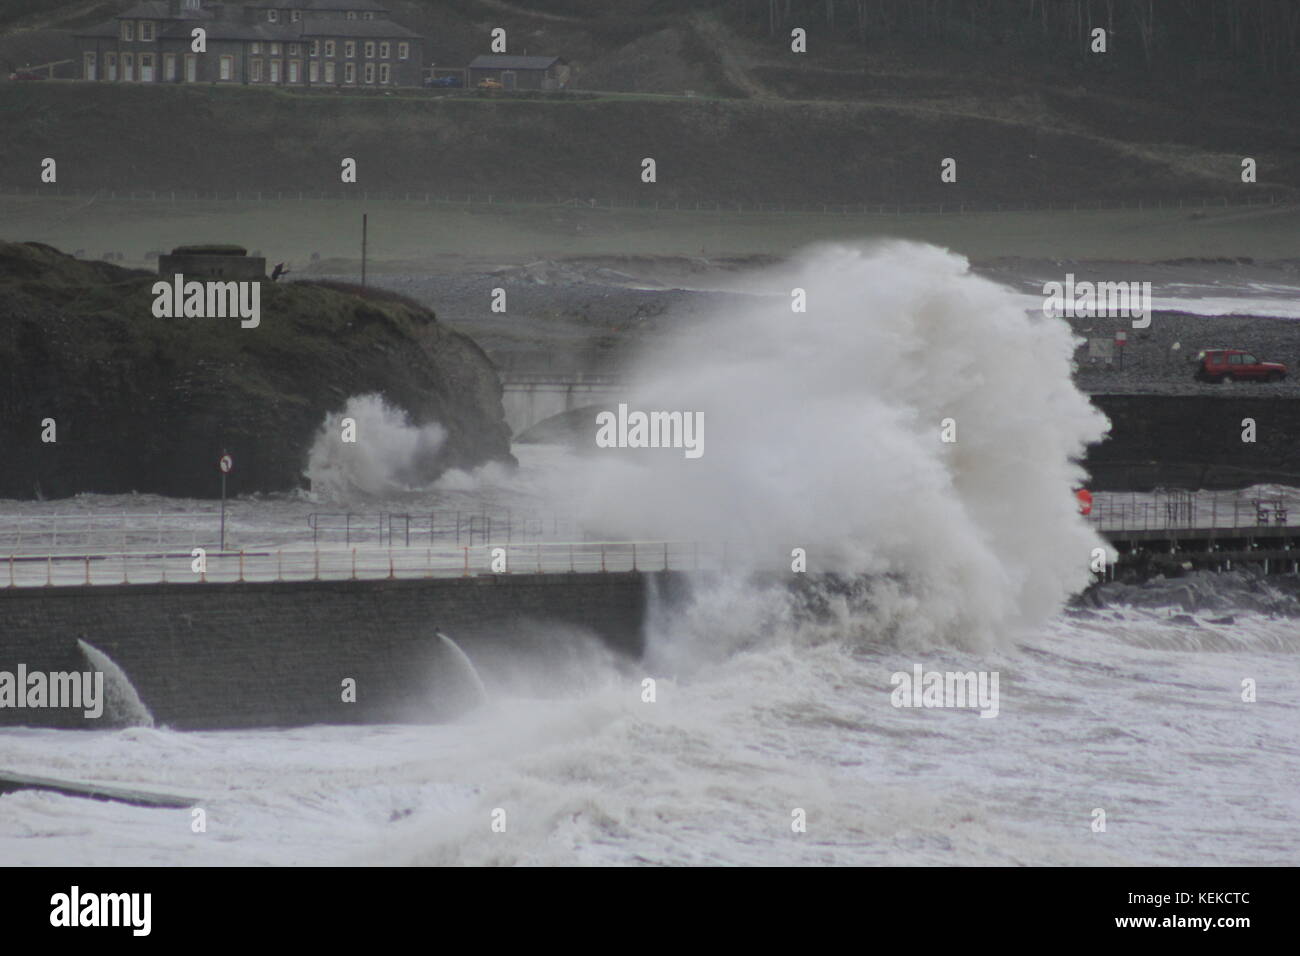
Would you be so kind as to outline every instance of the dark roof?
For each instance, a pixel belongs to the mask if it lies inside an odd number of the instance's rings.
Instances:
[[[315,38],[396,39],[400,40],[421,39],[421,35],[388,19],[354,20],[331,17],[304,17],[301,21],[272,23],[259,18],[250,22],[241,18],[225,19],[212,19],[211,11],[202,11],[201,16],[188,19],[171,17],[165,18],[158,24],[157,35],[159,39],[189,39],[194,22],[200,19],[204,21],[209,41],[238,40],[275,42],[305,42]],[[116,19],[75,32],[75,36],[111,39],[119,35],[120,27]]]
[[[363,12],[388,12],[388,8],[372,0],[254,0],[250,2],[246,1],[240,5],[263,9],[335,11],[344,12],[352,10]]]
[[[470,69],[541,70],[545,70],[558,62],[562,62],[560,57],[554,56],[520,56],[500,54],[487,54],[478,56],[468,65]]]
[[[120,28],[116,20],[109,20],[99,24],[74,31],[73,35],[79,37],[108,38],[115,38],[119,35]]]
[[[329,17],[306,17],[301,22],[301,33],[303,37],[358,38],[420,38],[420,34],[390,20],[384,19],[365,20],[363,19],[351,20]]]
[[[298,24],[283,24],[279,23],[230,21],[216,20],[206,26],[208,41],[231,40],[254,40],[282,42],[300,42],[302,38]],[[188,41],[191,35],[190,23],[175,21],[160,26],[158,33],[160,38],[179,38]]]
[[[234,244],[200,244],[198,245],[187,245],[175,247],[171,254],[175,256],[188,255],[210,255],[247,256],[247,248]]]
[[[170,3],[165,0],[148,0],[148,2],[142,2],[117,15],[118,19],[151,19],[171,18],[176,15],[172,13]],[[211,16],[210,11],[202,11],[202,16]],[[184,13],[196,13],[201,12],[189,10]]]

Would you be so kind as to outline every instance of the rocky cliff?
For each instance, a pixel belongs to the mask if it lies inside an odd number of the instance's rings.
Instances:
[[[45,245],[0,242],[0,498],[60,497],[83,492],[150,492],[175,496],[210,497],[220,493],[217,457],[226,449],[236,460],[231,493],[283,491],[300,486],[310,447],[327,413],[342,411],[350,396],[374,393],[407,412],[413,426],[438,422],[447,432],[446,441],[418,478],[432,480],[445,469],[511,459],[498,379],[488,359],[472,340],[442,325],[429,310],[394,294],[316,283],[261,283],[260,324],[245,329],[238,318],[156,318],[153,313],[155,274],[75,259]],[[43,441],[46,419],[54,419],[56,442]]]

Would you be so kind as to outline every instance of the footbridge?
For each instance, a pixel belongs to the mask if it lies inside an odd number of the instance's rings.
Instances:
[[[613,407],[627,394],[627,382],[623,377],[609,374],[540,372],[536,373],[506,372],[501,375],[505,415],[513,435],[517,436],[546,420],[580,408],[595,406]]]

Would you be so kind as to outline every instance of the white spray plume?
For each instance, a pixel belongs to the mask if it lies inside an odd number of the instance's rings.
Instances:
[[[806,549],[809,571],[873,578],[870,621],[857,620],[864,638],[889,636],[919,644],[954,643],[978,647],[1006,641],[1017,627],[1040,622],[1089,581],[1092,548],[1104,545],[1079,516],[1072,490],[1085,480],[1077,459],[1107,431],[1107,421],[1071,383],[1072,333],[1063,321],[1028,316],[1014,293],[971,273],[965,258],[931,246],[895,240],[874,245],[813,247],[785,267],[755,277],[755,291],[770,293],[764,301],[703,323],[654,356],[629,401],[634,409],[703,412],[709,434],[705,456],[687,461],[679,450],[595,451],[584,463],[590,521],[615,535],[726,541],[732,566],[789,570],[793,548]],[[954,419],[957,442],[941,442],[943,421]],[[792,311],[793,289],[805,290],[807,312]]]
[[[406,412],[387,404],[379,394],[350,397],[343,411],[327,415],[310,452],[307,472],[314,492],[342,496],[355,493],[378,495],[421,488],[432,483],[439,473],[437,459],[447,436],[445,428],[435,422],[421,426],[412,425]],[[350,418],[355,422],[355,442],[343,442],[343,420]]]

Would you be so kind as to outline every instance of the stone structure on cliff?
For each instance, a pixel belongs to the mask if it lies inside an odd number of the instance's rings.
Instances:
[[[255,329],[224,318],[158,318],[151,309],[156,274],[74,259],[46,245],[0,243],[0,402],[0,498],[62,497],[84,492],[210,497],[220,493],[215,463],[226,450],[240,463],[230,491],[235,494],[292,490],[300,485],[310,449],[326,415],[341,411],[353,395],[379,394],[417,427],[437,423],[447,433],[437,455],[417,478],[426,483],[448,468],[471,468],[488,461],[512,461],[498,377],[483,351],[469,338],[444,326],[426,308],[393,294],[323,283],[261,283],[261,318]]]

